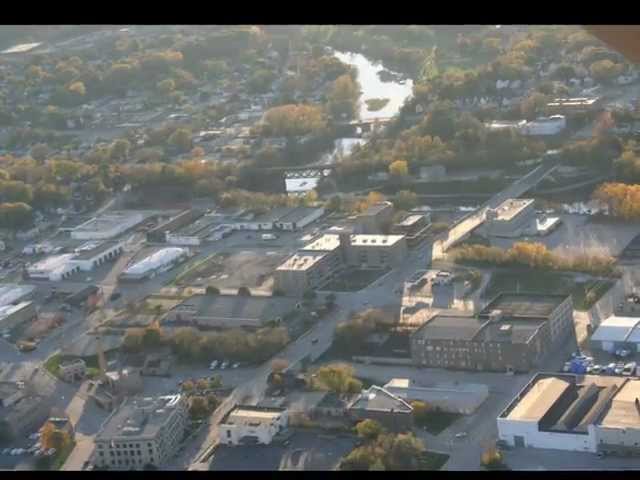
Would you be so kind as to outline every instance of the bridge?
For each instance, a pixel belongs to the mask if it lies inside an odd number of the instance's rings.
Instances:
[[[550,162],[544,163],[516,181],[508,187],[495,195],[477,209],[455,222],[445,234],[439,239],[434,242],[432,257],[433,259],[442,258],[446,251],[466,238],[470,233],[484,222],[487,210],[496,208],[505,201],[510,198],[516,198],[523,194],[535,186],[544,178],[552,172],[559,164]]]

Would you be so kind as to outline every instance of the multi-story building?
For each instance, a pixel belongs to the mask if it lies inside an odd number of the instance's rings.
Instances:
[[[160,466],[174,455],[183,438],[188,418],[186,399],[180,394],[150,398],[136,398],[128,399],[106,419],[95,439],[94,463],[98,466],[116,470],[142,469],[146,465]]]
[[[227,445],[260,444],[269,445],[275,436],[280,433],[285,431],[288,426],[289,416],[287,410],[284,408],[245,406],[239,406],[228,414],[227,418],[222,421],[219,426],[219,439],[220,443]]]
[[[378,234],[382,233],[391,226],[394,211],[393,204],[387,201],[374,204],[368,207],[366,211],[359,215],[356,220],[357,228],[357,232],[363,234]]]
[[[289,295],[301,295],[306,289],[319,287],[346,267],[363,268],[385,268],[397,266],[407,256],[407,244],[404,235],[380,235],[340,233],[341,234],[326,234],[307,245],[277,268],[274,275],[274,288],[279,289]]]
[[[640,455],[640,380],[621,377],[593,375],[554,374],[540,373],[533,378],[499,416],[497,420],[499,438],[511,446],[628,455]]]
[[[501,294],[476,316],[460,315],[434,315],[411,335],[411,355],[415,364],[423,366],[458,369],[526,372],[539,365],[543,357],[571,335],[575,335],[573,328],[573,309],[570,295]]]
[[[431,223],[430,213],[424,214],[416,214],[410,215],[400,222],[394,225],[391,230],[392,234],[404,235],[409,248],[413,248],[423,242],[427,238],[430,231]]]

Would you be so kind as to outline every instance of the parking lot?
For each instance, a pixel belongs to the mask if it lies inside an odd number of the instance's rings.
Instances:
[[[511,470],[539,471],[554,470],[635,470],[640,469],[640,462],[636,459],[609,456],[602,458],[592,453],[586,452],[576,452],[556,450],[525,448],[517,448],[503,452],[505,462]]]

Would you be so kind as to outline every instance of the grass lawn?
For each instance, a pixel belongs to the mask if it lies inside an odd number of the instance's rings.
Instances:
[[[439,470],[445,465],[449,458],[449,455],[441,453],[426,451],[418,458],[418,470]]]
[[[352,269],[345,272],[322,287],[323,290],[335,291],[340,292],[359,291],[374,282],[379,278],[390,271],[389,269]]]
[[[62,361],[60,354],[55,354],[47,359],[44,364],[45,369],[58,378],[59,370],[59,366]]]
[[[545,294],[571,294],[573,298],[574,308],[581,310],[587,310],[609,290],[614,282],[609,280],[590,280],[584,283],[576,283],[571,274],[531,270],[500,272],[494,272],[485,292],[487,298],[494,297],[503,291],[539,292]]]
[[[416,422],[419,427],[427,429],[425,430],[433,435],[437,435],[446,429],[451,425],[459,418],[463,415],[452,413],[438,411],[436,412],[432,412],[427,415],[426,419],[420,422]]]

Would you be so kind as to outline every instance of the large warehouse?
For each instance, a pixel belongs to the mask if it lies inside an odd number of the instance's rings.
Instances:
[[[592,348],[601,350],[612,353],[621,348],[627,348],[634,352],[640,351],[640,318],[636,317],[624,317],[615,315],[608,318],[601,323],[591,337],[590,341]]]
[[[161,249],[157,251],[128,267],[119,277],[123,280],[141,280],[169,270],[179,263],[185,260],[189,254],[189,250],[185,248],[173,247]]]
[[[117,236],[145,220],[145,214],[138,212],[112,212],[92,218],[70,231],[71,238],[83,240],[106,240]]]
[[[550,374],[540,373],[533,378],[500,415],[497,420],[499,439],[513,446],[586,452],[635,455],[640,454],[640,416],[639,411],[640,381],[623,377],[592,375]]]

